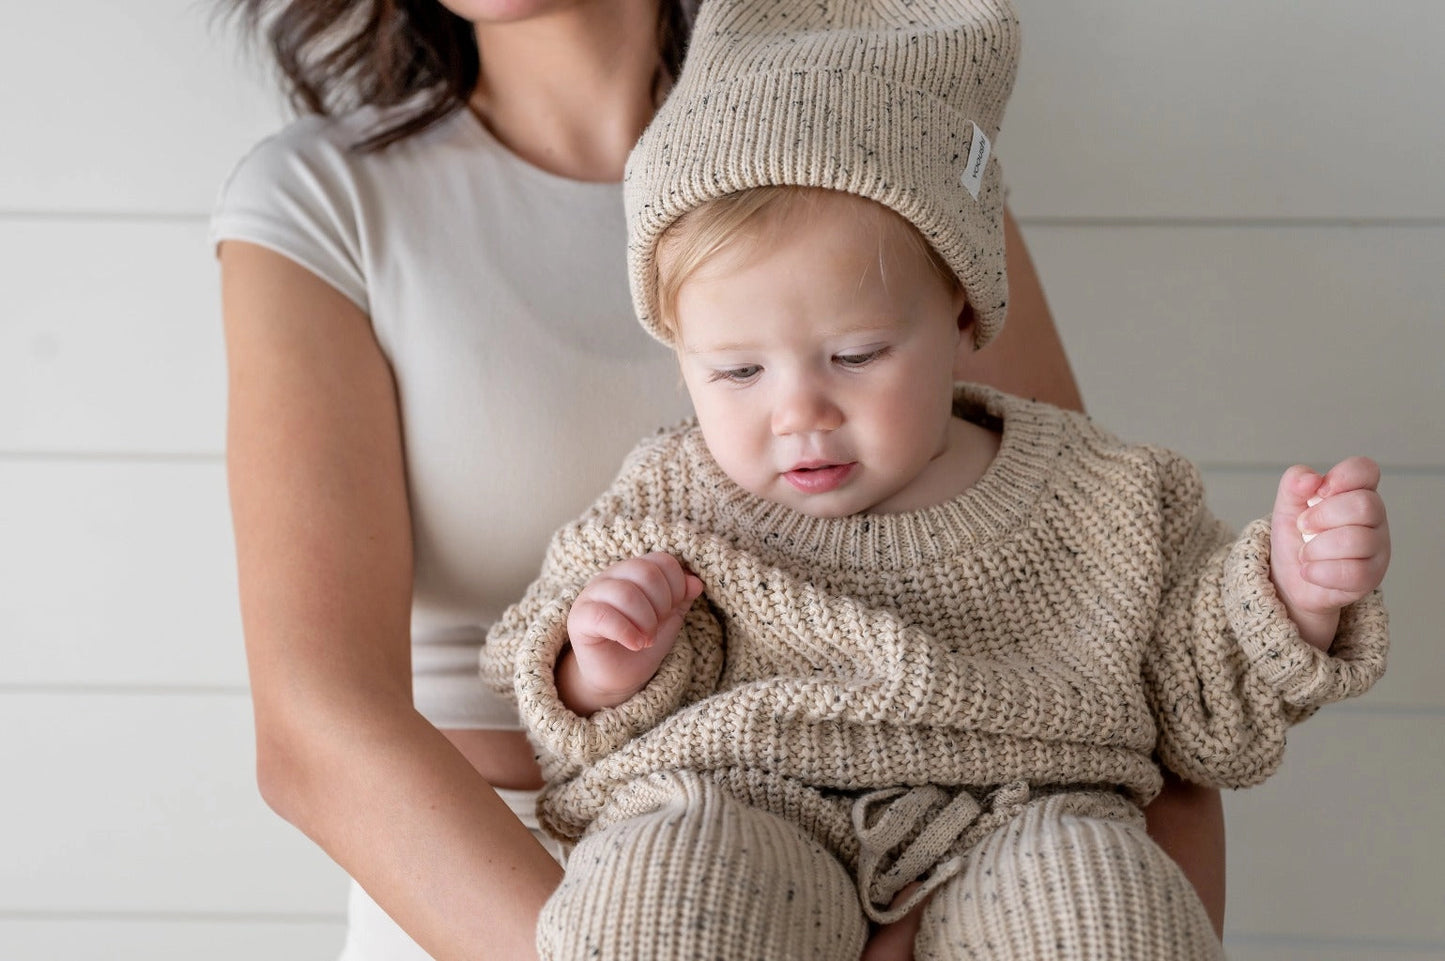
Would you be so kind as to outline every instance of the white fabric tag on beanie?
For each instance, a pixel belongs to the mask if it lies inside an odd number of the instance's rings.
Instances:
[[[978,199],[991,148],[989,139],[976,124],[972,124],[973,135],[966,166],[960,178],[961,183],[969,192],[974,200]]]

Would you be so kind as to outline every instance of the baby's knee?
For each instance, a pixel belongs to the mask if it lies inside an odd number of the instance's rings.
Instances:
[[[833,856],[787,821],[732,799],[712,785],[694,779],[677,796],[652,812],[617,823],[584,838],[569,856],[565,880],[544,907],[538,927],[538,949],[543,961],[579,959],[657,961],[687,958],[775,958],[781,961],[828,961],[859,956],[867,932],[851,879]]]
[[[1071,815],[1061,797],[1033,805],[970,851],[964,871],[942,887],[923,915],[915,956],[918,961],[1060,958],[1100,961],[1125,958],[1141,961],[1215,961],[1224,955],[1202,904],[1180,868],[1137,825]]]

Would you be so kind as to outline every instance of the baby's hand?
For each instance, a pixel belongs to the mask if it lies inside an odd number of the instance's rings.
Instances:
[[[626,700],[645,685],[673,645],[689,606],[703,592],[702,582],[669,553],[655,552],[617,563],[589,581],[572,606],[566,623],[573,656],[559,663],[557,681],[564,700],[575,712],[585,713]]]
[[[1281,478],[1272,517],[1271,577],[1279,594],[1305,641],[1326,651],[1334,638],[1340,609],[1364,597],[1381,584],[1390,559],[1390,539],[1385,508],[1377,489],[1380,477],[1379,465],[1367,457],[1352,457],[1339,463],[1322,477],[1306,466],[1291,467]]]

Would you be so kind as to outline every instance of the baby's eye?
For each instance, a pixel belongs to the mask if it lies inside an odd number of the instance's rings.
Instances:
[[[856,368],[865,366],[883,356],[888,352],[888,348],[879,348],[861,352],[835,355],[834,359],[841,366],[847,368]]]
[[[737,367],[718,369],[711,374],[710,381],[717,381],[721,380],[736,383],[745,383],[755,378],[762,370],[761,365],[744,365]]]

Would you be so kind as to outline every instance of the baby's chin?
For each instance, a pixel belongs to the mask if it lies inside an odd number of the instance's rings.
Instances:
[[[846,506],[829,507],[822,505],[806,504],[804,505],[789,505],[800,514],[821,519],[836,519],[869,512],[867,507],[856,509]]]
[[[874,512],[873,504],[859,506],[855,498],[823,495],[801,496],[790,490],[779,491],[773,490],[764,491],[752,490],[751,493],[766,501],[783,506],[803,515],[820,519],[837,519],[854,515]]]
[[[784,507],[803,515],[820,519],[837,519],[865,513],[878,513],[879,498],[869,498],[854,487],[847,486],[827,493],[805,494],[792,487],[787,481],[775,475],[766,480],[755,475],[744,478],[734,475],[724,466],[723,471],[740,487],[761,500]],[[860,499],[868,502],[860,504]]]

